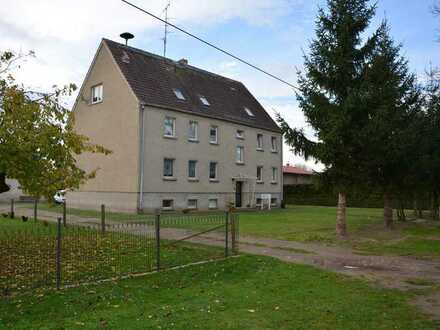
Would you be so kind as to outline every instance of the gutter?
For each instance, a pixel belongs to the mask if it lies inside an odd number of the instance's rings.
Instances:
[[[145,111],[143,103],[139,103],[139,168],[138,179],[139,183],[138,196],[138,213],[142,213],[144,204],[143,196],[144,176],[144,167],[145,159],[144,161],[145,153],[145,136],[144,119],[144,115]]]

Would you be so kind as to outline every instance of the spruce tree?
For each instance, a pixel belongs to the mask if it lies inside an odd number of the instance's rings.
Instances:
[[[359,155],[362,151],[362,146],[358,140],[357,132],[364,124],[363,108],[364,86],[363,82],[366,68],[375,48],[376,38],[375,34],[364,42],[361,37],[365,33],[376,10],[376,6],[371,4],[366,0],[327,0],[327,10],[320,9],[316,22],[316,38],[311,42],[309,54],[304,56],[304,72],[299,74],[299,83],[300,91],[297,95],[298,101],[307,121],[316,133],[315,142],[306,138],[302,130],[293,129],[279,116],[278,121],[282,129],[287,143],[292,146],[295,152],[306,157],[312,157],[325,165],[325,179],[339,191],[339,195],[336,230],[338,235],[345,236],[347,232],[346,227],[346,193],[360,181],[358,174],[358,163]]]

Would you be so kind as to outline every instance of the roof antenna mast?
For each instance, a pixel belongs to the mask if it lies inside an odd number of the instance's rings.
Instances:
[[[170,10],[171,4],[171,0],[169,0],[166,7],[164,9],[162,13],[164,12],[165,14],[164,34],[163,43],[163,56],[166,57],[167,45],[168,34],[171,32],[169,32],[168,19],[169,21],[168,12],[169,8]]]

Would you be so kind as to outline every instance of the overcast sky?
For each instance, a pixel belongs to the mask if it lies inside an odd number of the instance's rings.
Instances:
[[[0,50],[35,51],[37,58],[26,63],[20,71],[19,78],[25,84],[44,90],[55,84],[62,85],[73,82],[80,86],[102,37],[120,41],[119,34],[125,31],[133,32],[137,37],[129,44],[161,55],[162,49],[163,25],[117,0],[56,0],[0,0]],[[314,21],[318,7],[325,4],[325,0],[171,0],[170,16],[173,22],[291,82],[296,84],[296,68],[302,68],[302,56],[314,34]],[[169,35],[168,56],[174,59],[187,58],[192,65],[242,81],[265,107],[272,116],[277,110],[287,119],[291,126],[305,128],[307,132],[312,133],[297,105],[294,93],[290,88],[225,56],[177,32]],[[397,41],[402,42],[412,70],[421,76],[430,63],[440,66],[440,43],[435,42],[440,22],[429,12],[434,0],[379,0],[377,15],[373,23],[372,30],[386,17],[390,21],[392,35]],[[160,15],[168,0],[131,0],[137,5]],[[284,162],[297,163],[305,162],[292,154],[286,146],[284,154]],[[319,169],[319,165],[309,162],[309,166]]]

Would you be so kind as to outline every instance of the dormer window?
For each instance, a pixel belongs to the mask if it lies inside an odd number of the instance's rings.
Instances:
[[[200,101],[201,101],[204,106],[210,106],[210,104],[206,97],[202,96],[199,96]]]
[[[250,108],[244,107],[244,109],[246,112],[248,116],[253,117],[255,116],[254,113],[249,109]]]
[[[91,103],[94,104],[102,102],[103,98],[103,85],[101,84],[97,85],[96,85],[91,88]]]
[[[174,88],[173,91],[175,95],[178,99],[183,101],[186,100],[185,97],[181,91],[181,90]]]

